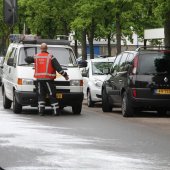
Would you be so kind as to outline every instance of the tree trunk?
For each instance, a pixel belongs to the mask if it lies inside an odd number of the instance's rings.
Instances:
[[[75,45],[74,50],[76,58],[78,58],[78,48],[77,39],[75,39]]]
[[[170,11],[167,11],[165,17],[164,31],[165,35],[165,45],[166,47],[170,47],[170,16],[169,18],[170,14]]]
[[[90,59],[94,59],[94,46],[93,46],[93,38],[91,37],[91,35],[88,36],[88,41],[89,41],[89,48],[90,48]],[[91,34],[91,33],[90,33]]]
[[[117,48],[117,55],[121,53],[121,28],[120,19],[120,15],[118,12],[116,15],[116,38],[117,42],[116,46]]]
[[[109,32],[108,37],[108,56],[111,56],[111,34]]]
[[[81,46],[82,50],[82,58],[83,60],[87,60],[87,54],[86,47],[87,49],[86,38],[86,29],[83,29],[82,34],[82,43],[81,41],[82,45],[82,48]]]
[[[76,58],[78,58],[78,44],[77,35],[77,31],[75,31],[74,40],[75,43],[74,50]]]
[[[95,25],[93,17],[92,20],[90,28],[88,35],[89,46],[90,50],[90,58],[93,59],[94,59],[94,48],[93,41],[94,37]]]

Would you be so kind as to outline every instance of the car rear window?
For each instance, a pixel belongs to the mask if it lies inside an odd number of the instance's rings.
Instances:
[[[152,52],[148,52],[140,54],[138,66],[138,74],[151,74],[162,73],[166,73],[170,74],[170,51],[150,51]]]

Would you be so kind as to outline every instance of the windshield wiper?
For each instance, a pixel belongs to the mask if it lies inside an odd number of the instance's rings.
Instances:
[[[24,64],[19,64],[19,66],[30,66],[34,64],[30,63],[32,64],[26,63],[22,63]]]
[[[95,75],[104,75],[104,73],[92,73]]]

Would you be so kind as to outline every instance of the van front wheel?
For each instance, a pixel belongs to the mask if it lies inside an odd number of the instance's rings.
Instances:
[[[73,114],[80,115],[81,113],[82,107],[82,103],[79,103],[79,104],[72,106],[72,110]]]
[[[13,112],[16,113],[21,113],[22,111],[22,105],[18,103],[16,97],[15,92],[14,90],[13,99]]]
[[[3,105],[4,109],[10,109],[12,104],[12,101],[7,98],[6,95],[6,94],[4,89],[3,96]]]

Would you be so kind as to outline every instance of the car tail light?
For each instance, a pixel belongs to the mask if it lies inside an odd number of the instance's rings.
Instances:
[[[138,65],[138,56],[135,56],[134,61],[133,59],[133,64],[132,73],[135,74],[136,74]]]
[[[132,93],[133,97],[137,97],[137,94],[136,89],[132,89]]]

